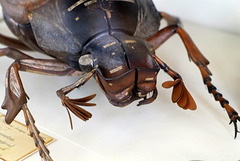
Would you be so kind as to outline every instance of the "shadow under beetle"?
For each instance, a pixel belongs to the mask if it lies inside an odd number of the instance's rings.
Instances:
[[[18,41],[0,34],[0,42],[8,47],[0,49],[0,55],[9,57],[15,60],[13,64],[8,68],[6,79],[6,93],[2,108],[8,110],[5,118],[6,123],[10,124],[21,110],[24,111],[26,123],[43,159],[48,161],[52,160],[42,138],[39,136],[39,132],[35,125],[34,120],[27,106],[28,97],[24,89],[19,75],[19,71],[24,71],[43,74],[63,76],[65,75],[74,76],[79,75],[80,79],[74,83],[57,91],[57,94],[66,108],[70,118],[70,111],[81,119],[85,121],[92,117],[92,115],[79,106],[94,106],[94,103],[88,103],[95,95],[88,96],[84,98],[76,99],[70,99],[66,95],[74,89],[83,85],[93,76],[111,104],[118,106],[125,106],[136,100],[140,100],[138,106],[153,102],[157,98],[156,79],[159,70],[161,69],[173,78],[173,81],[166,81],[161,85],[165,88],[173,88],[172,97],[172,101],[184,109],[196,110],[196,105],[194,100],[186,88],[180,75],[174,71],[165,63],[161,59],[156,56],[154,51],[174,34],[178,34],[182,40],[187,50],[189,58],[196,64],[202,75],[204,83],[207,86],[208,90],[226,111],[230,119],[230,123],[234,124],[236,137],[238,132],[237,123],[240,119],[237,112],[230,106],[228,102],[211,82],[211,73],[207,66],[209,62],[198,49],[189,36],[181,27],[178,19],[163,12],[158,12],[151,0],[74,0],[70,1],[62,0],[0,0],[3,10],[4,20],[10,29],[19,39]],[[19,50],[31,51],[29,50],[35,50],[53,57],[54,59],[37,59],[23,53]],[[163,18],[169,24],[160,30],[160,22]]]

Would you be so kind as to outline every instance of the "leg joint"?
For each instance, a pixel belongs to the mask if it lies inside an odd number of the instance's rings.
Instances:
[[[221,93],[217,92],[214,96],[215,100],[217,101],[221,100],[220,99],[223,95]]]
[[[208,92],[211,93],[216,90],[218,89],[213,85],[211,83],[208,87]]]
[[[209,77],[205,77],[207,78],[204,78],[203,82],[205,83],[203,84],[207,84],[207,83],[212,81],[213,80]]]
[[[229,104],[229,101],[223,98],[224,99],[220,101],[221,106],[224,108],[225,108],[225,104]]]

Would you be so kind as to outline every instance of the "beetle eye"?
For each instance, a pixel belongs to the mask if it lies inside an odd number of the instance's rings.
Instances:
[[[92,55],[90,54],[84,54],[86,55],[82,55],[79,59],[79,64],[80,68],[82,71],[86,71],[87,72],[92,70],[93,66],[93,62]]]

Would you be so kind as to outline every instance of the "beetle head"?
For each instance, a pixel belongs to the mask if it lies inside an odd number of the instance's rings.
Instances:
[[[106,35],[96,39],[95,39],[86,46],[82,58],[87,58],[91,61],[86,61],[97,71],[95,77],[100,87],[111,103],[116,106],[125,106],[129,104],[135,100],[142,99],[138,105],[150,103],[155,100],[157,96],[156,83],[156,77],[160,68],[151,55],[154,54],[150,47],[148,43],[143,40],[133,37],[124,35],[124,36],[118,35],[112,36]],[[83,64],[80,59],[80,64]]]
[[[127,105],[134,101],[140,99],[144,99],[137,104],[140,105],[151,103],[157,96],[156,83],[156,79],[157,71],[144,70],[146,71],[140,70],[132,69],[123,74],[113,78],[105,78],[99,70],[96,75],[96,79],[99,85],[109,100],[113,105],[122,107]]]

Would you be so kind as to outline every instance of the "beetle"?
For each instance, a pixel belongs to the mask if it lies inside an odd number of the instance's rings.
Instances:
[[[0,43],[9,46],[0,50],[0,55],[9,57],[15,60],[13,64],[8,68],[6,79],[6,90],[5,97],[2,108],[7,110],[5,119],[6,123],[10,124],[21,110],[24,111],[26,123],[34,140],[36,145],[39,149],[40,155],[44,160],[52,160],[42,138],[39,136],[39,132],[27,105],[28,97],[25,91],[20,78],[19,71],[24,71],[43,74],[61,76],[65,75],[72,76],[81,76],[76,82],[57,91],[57,95],[61,100],[63,105],[67,110],[71,121],[70,111],[81,119],[85,121],[92,117],[91,113],[83,109],[82,106],[94,106],[95,104],[88,102],[96,96],[92,95],[83,98],[75,99],[71,99],[66,95],[74,89],[84,85],[93,76],[111,104],[120,107],[126,106],[134,101],[139,100],[138,106],[148,104],[154,101],[157,97],[157,93],[156,82],[158,73],[161,69],[170,76],[173,80],[165,82],[161,85],[165,88],[173,88],[172,95],[172,102],[184,109],[196,110],[196,104],[193,98],[185,86],[181,77],[178,73],[173,70],[155,54],[155,50],[159,47],[173,35],[178,34],[186,47],[189,57],[198,67],[208,90],[226,111],[230,119],[230,123],[234,123],[235,135],[235,139],[238,132],[237,123],[240,119],[237,112],[230,106],[228,102],[212,83],[211,76],[212,74],[207,66],[209,62],[198,49],[190,37],[181,26],[179,19],[164,12],[158,12],[151,0],[75,0],[71,1],[59,0],[27,0],[23,1],[19,0],[12,1],[8,0],[1,0],[3,11],[4,19],[9,28],[20,40],[16,40],[0,34]],[[29,50],[35,50],[52,57],[55,59],[38,59],[30,56],[19,50],[31,51]],[[160,30],[160,21],[164,19],[169,24]]]

